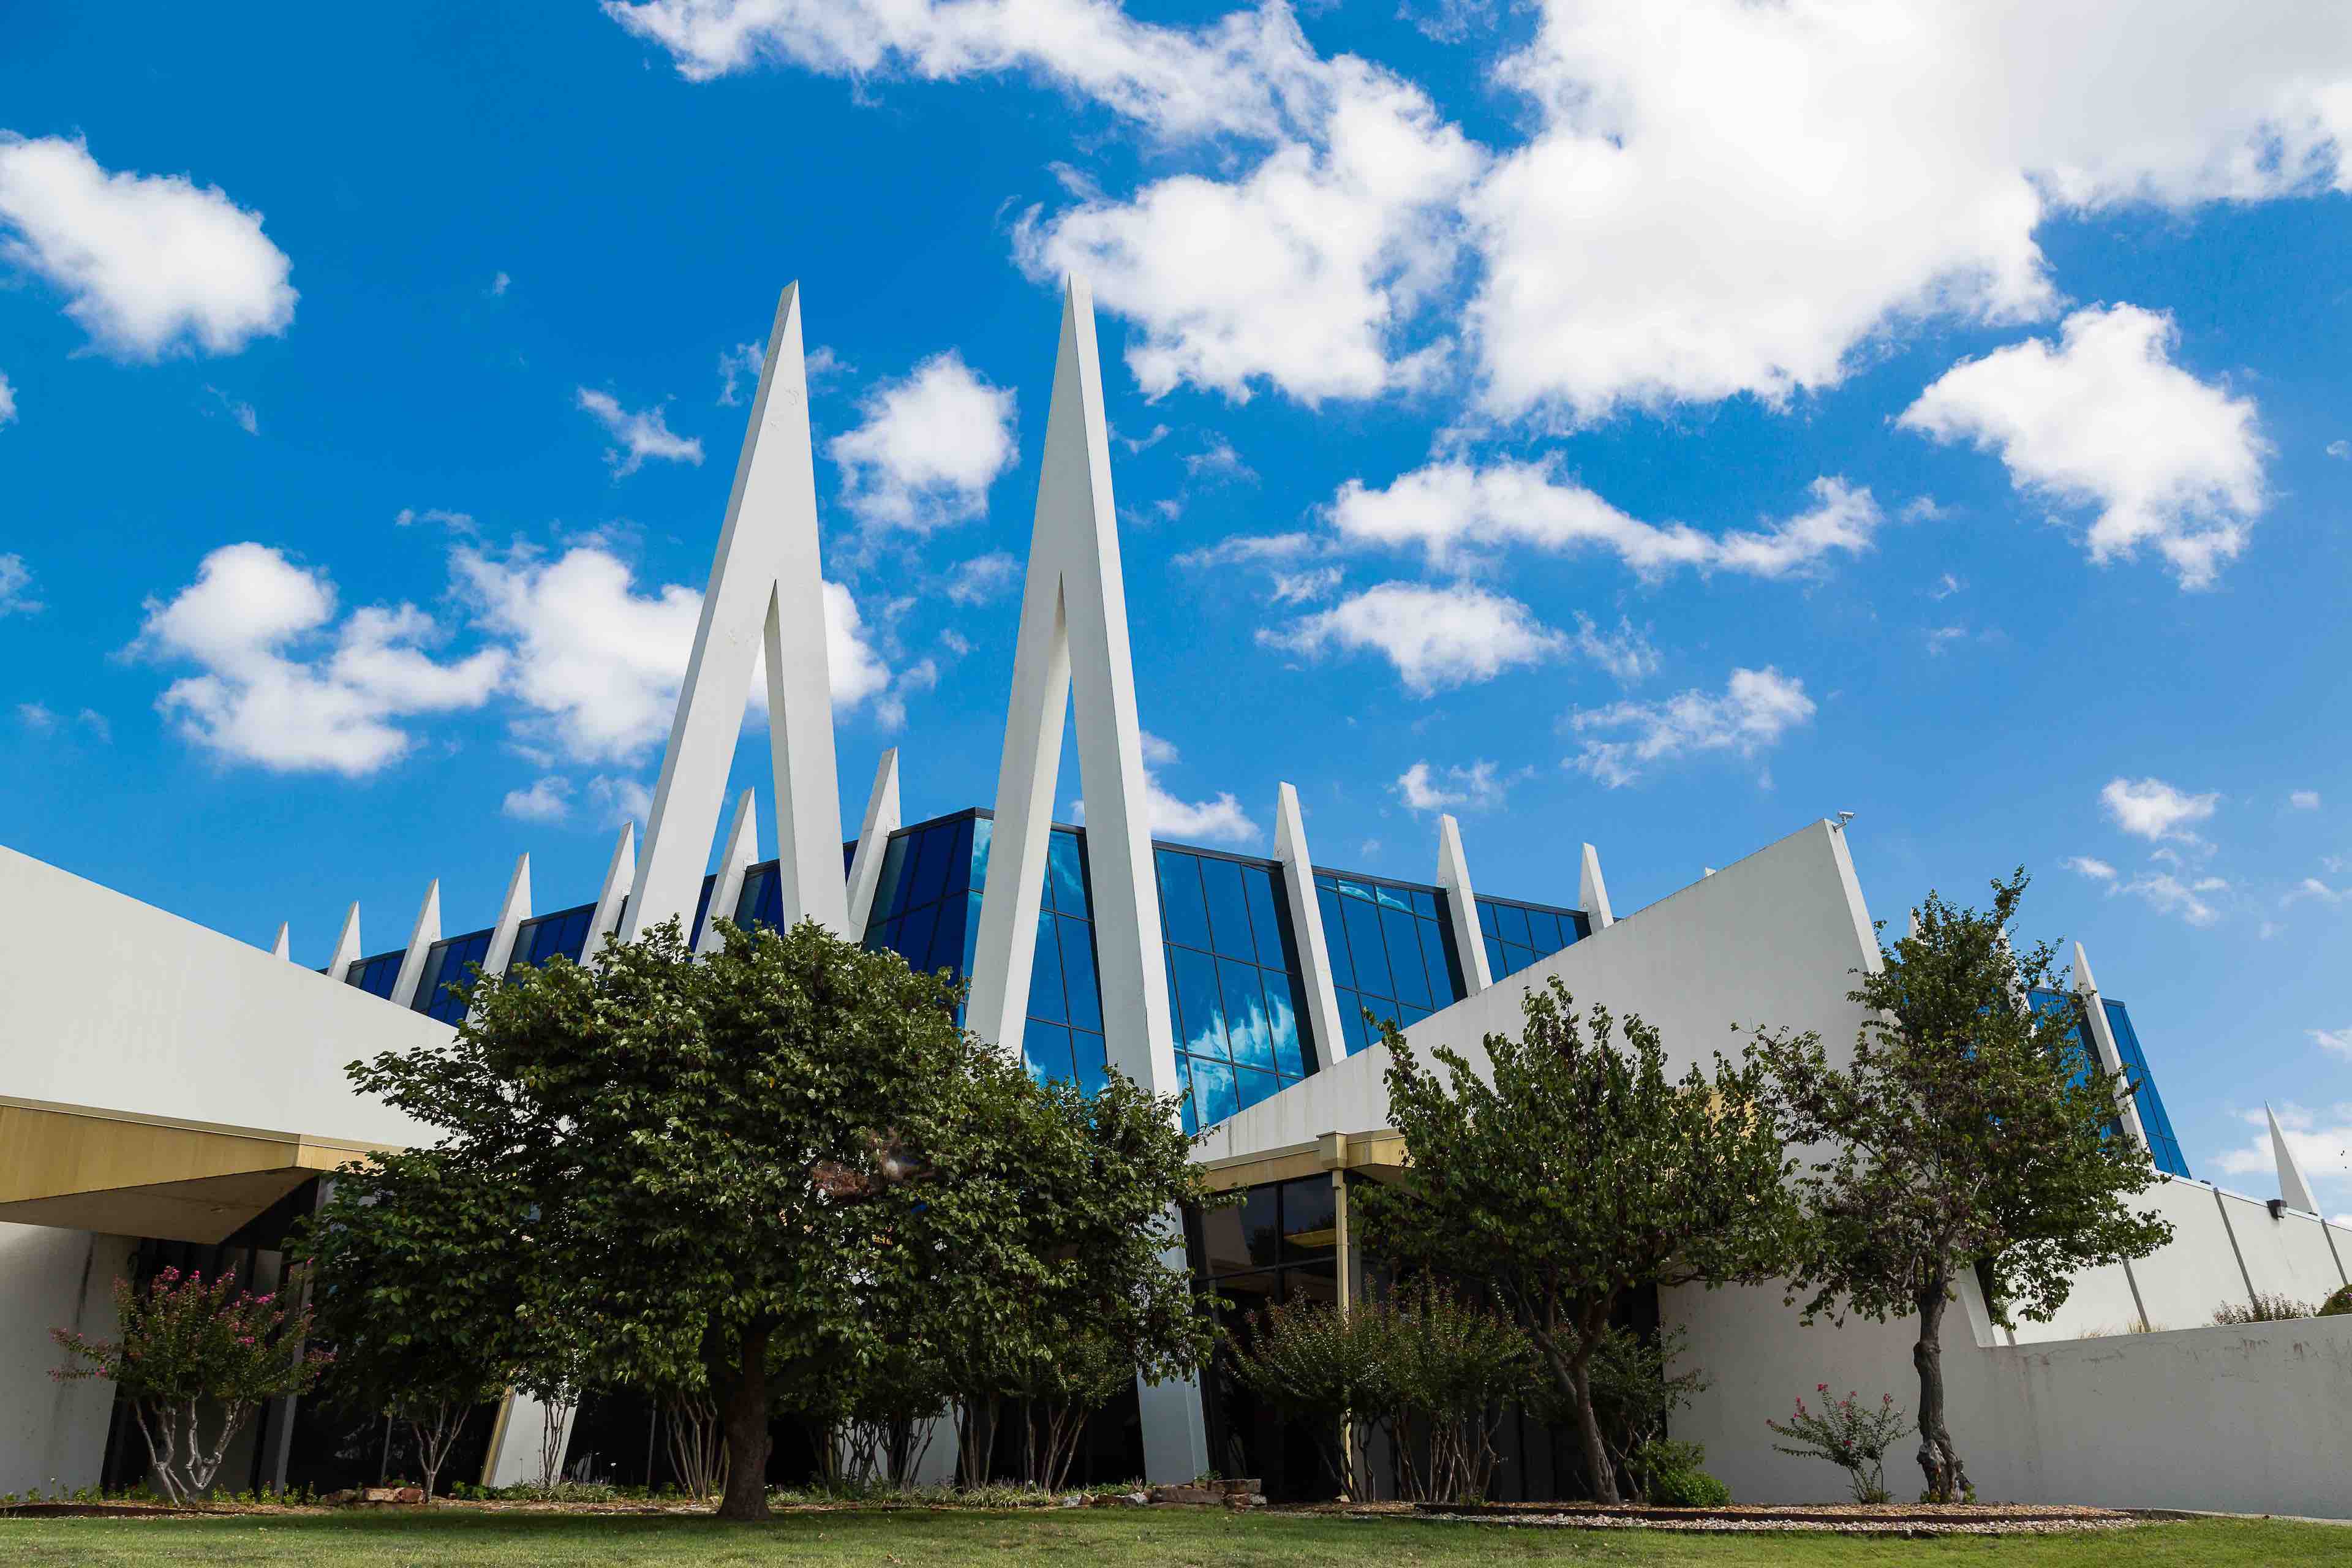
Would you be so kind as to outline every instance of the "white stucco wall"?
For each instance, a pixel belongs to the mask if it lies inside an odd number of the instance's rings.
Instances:
[[[2245,1304],[2249,1295],[2223,1216],[2209,1184],[2174,1177],[2142,1195],[2142,1205],[2173,1224],[2173,1241],[2158,1252],[2131,1264],[2133,1277],[2138,1285],[2150,1329],[2185,1330],[2210,1324],[2215,1309],[2225,1303]]]
[[[2133,1292],[2131,1277],[2123,1264],[2114,1264],[2088,1270],[2075,1279],[2066,1301],[2048,1322],[2018,1321],[2002,1338],[2021,1344],[2129,1332],[2140,1322],[2140,1314]]]
[[[0,850],[0,1094],[118,1110],[380,1142],[406,1143],[422,1131],[405,1116],[354,1092],[342,1069],[352,1060],[447,1040],[450,1027],[15,851]]]
[[[2346,1283],[2316,1216],[2289,1208],[2273,1220],[2265,1203],[2225,1190],[2218,1194],[2253,1289],[2260,1293],[2282,1295],[2308,1305],[2316,1305]]]
[[[49,1374],[67,1361],[49,1335],[53,1328],[75,1329],[97,1338],[111,1337],[117,1325],[110,1294],[114,1279],[128,1273],[132,1240],[47,1227],[0,1225],[0,1493],[79,1488],[97,1484],[112,1405],[113,1384],[92,1379],[61,1384]]]

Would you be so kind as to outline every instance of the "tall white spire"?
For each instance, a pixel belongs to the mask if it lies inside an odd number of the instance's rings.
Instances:
[[[341,984],[349,978],[350,966],[362,956],[359,903],[355,900],[350,906],[325,973],[328,978]]]
[[[425,961],[431,948],[442,936],[438,879],[435,878],[429,885],[415,923],[407,948],[389,998],[395,1006],[407,1007],[413,1005],[421,982]]]
[[[592,966],[597,963],[607,938],[619,932],[625,907],[634,883],[636,866],[635,823],[625,821],[621,825],[583,946],[581,963]]]
[[[668,918],[689,921],[721,807],[756,656],[764,656],[779,851],[780,909],[786,927],[810,916],[838,931],[847,931],[847,902],[839,860],[841,838],[824,605],[798,292],[795,283],[781,298],[654,800],[624,926],[628,938]]]
[[[879,761],[848,875],[848,921],[851,935],[861,937],[870,919],[889,837],[901,826],[898,749],[887,749]]]
[[[1612,925],[1614,919],[1602,875],[1597,850],[1594,846],[1587,843],[1581,846],[1580,879],[1580,908],[1587,915],[1591,931],[1596,932]]]
[[[1284,880],[1294,934],[1301,958],[1310,1026],[1322,1064],[1328,1066],[1348,1056],[1347,1035],[1339,1008],[1329,958],[1330,933],[1323,928],[1320,902],[1312,881],[1311,856],[1303,826],[1303,814],[1295,786],[1286,782],[1278,784],[1275,858],[1284,866]]]
[[[1491,986],[1494,979],[1480,930],[1473,889],[1457,821],[1451,814],[1439,816],[1438,885],[1446,890],[1453,941],[1459,957],[1466,994],[1475,994]]]
[[[758,860],[755,793],[748,787],[741,792],[714,878],[712,892],[694,950],[705,953],[718,951],[724,944],[716,926],[720,919],[735,919],[748,868]]]
[[[508,968],[521,923],[531,917],[531,889],[529,852],[520,854],[492,930],[491,939],[480,965],[483,974],[503,974]],[[444,976],[446,981],[464,984],[468,978],[463,974]]]
[[[2266,1101],[2264,1109],[2276,1166],[2281,1196],[2289,1206],[2312,1213],[2319,1212],[2317,1202],[2274,1113]]]

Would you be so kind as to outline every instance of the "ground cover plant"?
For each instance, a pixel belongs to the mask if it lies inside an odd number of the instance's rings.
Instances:
[[[859,1510],[784,1514],[770,1521],[742,1523],[703,1518],[492,1512],[445,1505],[427,1513],[319,1513],[142,1521],[0,1519],[0,1558],[19,1568],[146,1568],[146,1564],[235,1563],[243,1568],[402,1568],[423,1562],[514,1568],[540,1564],[790,1564],[796,1568],[890,1564],[897,1568],[962,1568],[962,1564],[1076,1565],[1113,1562],[1124,1568],[1194,1568],[1210,1563],[1269,1568],[1355,1563],[1395,1563],[1419,1568],[1546,1563],[1828,1568],[1959,1564],[1980,1568],[2225,1568],[2254,1563],[2352,1564],[2352,1528],[2253,1521],[2194,1521],[2085,1534],[1914,1539],[1818,1535],[1693,1536],[1637,1530],[1569,1532],[1535,1527],[1198,1510],[1047,1510],[1004,1512]]]

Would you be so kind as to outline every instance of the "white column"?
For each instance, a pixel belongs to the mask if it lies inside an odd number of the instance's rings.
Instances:
[[[1329,933],[1323,928],[1320,901],[1313,883],[1311,856],[1303,829],[1303,815],[1295,787],[1285,782],[1278,785],[1275,857],[1284,866],[1284,879],[1295,935],[1299,948],[1312,1028],[1324,1068],[1347,1057],[1347,1037],[1328,956]]]
[[[2265,1101],[2265,1113],[2273,1146],[2282,1197],[2290,1207],[2315,1214],[2319,1213],[2319,1206],[2274,1114]]]
[[[278,959],[290,962],[290,928],[289,923],[282,921],[272,946],[272,955]]]
[[[1058,354],[1042,462],[986,880],[967,1013],[969,1027],[1009,1052],[1020,1049],[1064,725],[1074,696],[1102,1005],[1109,1063],[1160,1096],[1178,1090],[1141,750],[1093,311],[1086,285],[1072,278],[1066,286]],[[1190,1380],[1139,1386],[1147,1473],[1154,1480],[1186,1480],[1206,1468],[1206,1436],[1198,1387]],[[1175,1267],[1186,1266],[1181,1241],[1169,1254]]]
[[[1587,915],[1591,930],[1596,932],[1614,923],[1596,848],[1588,842],[1581,846],[1580,885],[1580,909]]]
[[[340,984],[347,982],[350,966],[362,955],[359,903],[355,900],[349,909],[325,973],[327,977]]]
[[[848,933],[853,940],[861,940],[868,923],[890,835],[901,826],[898,749],[886,750],[878,763],[847,879]]]
[[[2074,986],[2089,1025],[2093,1044],[2104,1070],[2111,1074],[2122,1072],[2125,1068],[2081,942],[2074,944]],[[2134,1094],[2126,1091],[2117,1095],[2120,1118],[2129,1137],[2144,1150],[2150,1149]],[[1916,911],[1913,917],[1916,931]]]
[[[1451,922],[1467,993],[1474,995],[1494,984],[1478,922],[1474,894],[1456,819],[1447,813],[1439,817],[1438,884],[1447,891]]]
[[[503,974],[509,966],[520,924],[532,916],[529,853],[520,854],[495,922],[488,948],[481,963],[482,974]],[[464,982],[467,976],[445,976],[445,980]]]
[[[755,654],[764,655],[780,852],[781,913],[786,928],[810,916],[839,932],[847,927],[846,897],[838,860],[841,838],[824,605],[796,283],[784,290],[779,306],[649,817],[646,846],[624,924],[629,939],[667,919],[690,920],[740,730]]]
[[[740,797],[716,874],[713,889],[695,951],[703,954],[718,951],[723,942],[716,928],[719,918],[733,919],[744,883],[746,868],[758,859],[756,816],[753,790],[746,788]]]
[[[634,823],[623,822],[591,919],[589,931],[583,947],[581,963],[592,966],[597,963],[606,939],[619,932],[625,904],[634,885],[636,861]]]
[[[437,879],[435,879],[430,884],[420,910],[390,998],[394,1005],[405,1008],[413,1005],[426,958],[431,947],[442,938]]]

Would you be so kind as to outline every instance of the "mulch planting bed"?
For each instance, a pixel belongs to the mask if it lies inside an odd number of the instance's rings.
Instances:
[[[1701,1533],[1815,1532],[1918,1536],[2066,1532],[2131,1528],[2140,1522],[2137,1516],[2113,1510],[2054,1505],[1990,1504],[1928,1504],[1753,1506],[1695,1509],[1579,1503],[1505,1503],[1475,1505],[1421,1504],[1412,1516],[1431,1521],[1504,1523],[1591,1530],[1642,1528]],[[1395,1513],[1365,1511],[1360,1517],[1395,1517]]]

